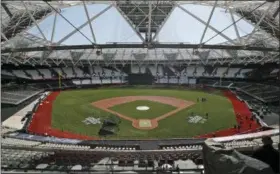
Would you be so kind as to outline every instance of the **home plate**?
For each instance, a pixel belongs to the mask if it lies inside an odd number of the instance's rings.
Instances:
[[[137,106],[136,109],[140,111],[145,111],[151,109],[147,106]]]
[[[151,120],[145,119],[140,119],[139,122],[139,127],[146,128],[152,127],[152,125]]]

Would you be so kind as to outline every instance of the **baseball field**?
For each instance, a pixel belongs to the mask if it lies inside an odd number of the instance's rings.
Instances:
[[[112,133],[104,138],[115,139],[140,139],[163,138],[176,138],[195,137],[213,132],[231,128],[237,123],[232,103],[229,98],[225,96],[223,91],[213,90],[210,92],[194,90],[164,89],[120,88],[107,88],[105,89],[89,89],[65,91],[59,92],[53,101],[51,111],[51,127],[56,130],[92,137],[103,138],[99,133],[104,124],[110,122],[104,130]],[[117,118],[118,121],[111,120]]]

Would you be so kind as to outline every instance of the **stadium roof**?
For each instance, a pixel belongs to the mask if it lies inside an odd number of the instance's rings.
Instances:
[[[247,62],[257,63],[261,61],[268,62],[277,62],[279,55],[279,12],[279,2],[253,1],[255,2],[217,1],[100,1],[56,1],[52,2],[42,1],[3,1],[2,6],[2,30],[1,35],[2,63],[6,63],[51,64],[69,63],[76,64],[92,63],[101,61],[109,63],[120,61],[125,64],[130,60],[137,62],[174,61],[189,63],[193,60],[197,63],[242,63]]]

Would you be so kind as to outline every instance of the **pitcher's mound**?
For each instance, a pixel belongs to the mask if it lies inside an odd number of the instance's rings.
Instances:
[[[137,106],[136,109],[140,111],[146,111],[150,109],[148,106]]]

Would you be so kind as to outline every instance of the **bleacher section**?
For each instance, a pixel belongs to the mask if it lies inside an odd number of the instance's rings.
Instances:
[[[74,70],[76,74],[76,77],[83,77],[89,74],[85,74],[80,68],[76,67],[74,67]]]
[[[39,70],[43,75],[45,80],[46,79],[51,79],[52,77],[51,71],[48,69],[39,69]]]
[[[270,102],[279,101],[280,91],[280,87],[271,85],[261,84],[257,83],[237,82],[228,81],[216,80],[201,79],[199,83],[208,85],[209,86],[216,87],[218,86],[232,88],[236,88],[239,90],[264,102]]]
[[[203,141],[199,141],[192,143],[179,143],[180,141],[173,145],[164,141],[161,141],[157,150],[150,151],[140,150],[139,144],[129,145],[120,141],[117,146],[102,143],[99,145],[82,145],[74,143],[75,141],[71,141],[73,144],[65,143],[45,142],[35,141],[33,141],[8,137],[2,139],[1,158],[2,160],[1,169],[21,169],[26,171],[31,170],[53,170],[51,171],[62,170],[72,171],[75,173],[80,170],[87,171],[98,171],[102,173],[107,173],[108,170],[118,170],[130,172],[132,170],[136,170],[142,173],[148,173],[148,170],[161,170],[160,167],[169,163],[171,169],[176,170],[177,166],[182,171],[187,171],[184,173],[195,174],[203,173],[204,165],[204,158],[202,154],[203,145]],[[261,140],[262,134],[254,133],[252,134],[248,134],[229,137],[220,137],[212,139],[227,149],[234,149],[247,155],[251,156],[256,149],[263,145]],[[270,135],[273,141],[273,145],[277,150],[279,141],[279,137],[275,130]],[[148,143],[154,143],[152,140]]]
[[[26,70],[27,73],[31,75],[32,79],[37,80],[38,79],[42,79],[42,75],[41,77],[38,72],[35,70]]]
[[[198,66],[197,68],[196,66],[195,76],[198,77],[202,76],[203,72],[205,71],[204,67],[200,66]]]
[[[66,67],[62,68],[64,70],[62,71],[66,73],[66,77],[68,78],[72,78],[76,77],[76,76],[73,71],[71,67]]]
[[[246,73],[248,73],[252,71],[252,69],[241,69],[237,74],[236,78],[245,78],[246,77]]]
[[[223,67],[219,67],[216,69],[216,73],[211,75],[214,77],[224,77],[226,72],[227,68]]]
[[[237,74],[237,72],[238,72],[240,68],[229,68],[225,76],[225,77],[230,78],[235,78]]]
[[[13,75],[14,73],[16,77],[21,78],[28,79],[32,79],[26,75],[23,71],[24,70],[13,70]]]
[[[136,65],[134,64],[130,66],[129,73],[150,73],[156,77],[157,75],[161,77],[167,74],[169,76],[177,76],[200,77],[212,77],[235,78],[246,78],[248,74],[254,70],[253,68],[246,68],[224,67],[210,67],[190,65],[183,68],[177,68],[173,66],[159,65]],[[21,70],[17,69],[9,71],[3,69],[1,72],[2,75],[10,76],[14,76],[18,78],[31,79],[35,80],[46,79],[57,78],[57,74],[61,74],[63,78],[69,79],[78,78],[88,78],[93,76],[108,77],[115,76],[119,76],[122,74],[120,73],[127,74],[116,68],[112,67],[105,67],[97,65],[95,66],[83,67],[82,69],[78,67],[65,67],[45,68],[29,69]],[[271,71],[271,75],[275,75],[280,69],[275,69]],[[52,76],[52,71],[56,75]],[[85,71],[86,68],[89,71]]]
[[[261,99],[265,102],[270,102],[277,101],[279,100],[280,88],[275,86],[268,85],[262,84],[251,84],[253,85],[249,86],[240,87],[240,89],[251,95],[255,96]]]
[[[1,92],[1,103],[17,105],[21,103],[38,94],[42,92],[42,90],[40,89],[20,89],[16,90],[2,89]]]
[[[13,73],[3,69],[1,71],[1,75],[14,76],[14,74]]]

